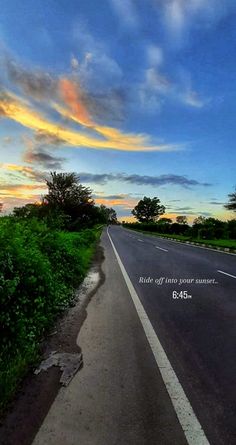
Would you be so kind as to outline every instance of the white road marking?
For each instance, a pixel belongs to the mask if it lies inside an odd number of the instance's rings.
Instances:
[[[224,254],[235,256],[236,256],[236,253],[230,252],[228,252],[211,248],[203,246],[191,244],[192,243],[186,243],[173,239],[164,238],[158,237],[154,235],[146,234],[144,234],[144,236],[148,236],[154,238],[162,238],[160,239],[165,240],[168,242],[173,242],[181,244],[185,246],[189,246],[190,247],[203,249],[208,250],[219,253]],[[130,229],[123,229],[126,230],[132,230]]]
[[[168,252],[168,250],[157,246],[155,246],[156,248],[166,252]]]
[[[233,275],[220,270],[217,270],[218,272],[231,277],[236,279],[236,276]]]
[[[145,242],[143,240],[139,239],[137,240],[140,242]]]
[[[187,440],[188,445],[210,445],[200,424],[186,395],[178,379],[160,342],[156,334],[140,300],[121,260],[107,229],[107,233],[122,273],[137,312],[157,364],[176,413]]]

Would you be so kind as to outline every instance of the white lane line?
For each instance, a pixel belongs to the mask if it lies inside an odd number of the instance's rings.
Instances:
[[[143,240],[139,239],[137,240],[140,242],[145,242]]]
[[[163,251],[168,252],[168,250],[157,246],[154,247]]]
[[[218,272],[231,277],[236,279],[236,276],[233,275],[220,270],[217,270]]]
[[[146,313],[121,260],[107,229],[107,233],[122,273],[135,307],[150,346],[168,392],[174,408],[187,440],[188,445],[210,445],[200,424],[186,395],[178,379],[160,342]]]
[[[173,239],[163,238],[157,237],[154,235],[143,234],[145,235],[143,236],[154,238],[159,238],[168,242],[174,242],[182,245],[185,246],[196,248],[198,248],[208,250],[219,253],[224,254],[235,256],[236,256],[236,253],[223,251],[222,250],[218,250],[216,249],[203,246],[191,244],[190,242],[189,244],[187,243],[181,242],[177,240]],[[129,229],[125,229],[123,230],[127,230]]]
[[[198,245],[193,245],[195,244],[181,242],[177,240],[173,240],[167,239],[166,240],[167,241],[174,242],[182,245],[185,246],[196,248],[212,251],[217,253],[228,254],[226,255],[236,256],[236,253],[228,252],[207,247]],[[166,238],[160,238],[164,240]]]

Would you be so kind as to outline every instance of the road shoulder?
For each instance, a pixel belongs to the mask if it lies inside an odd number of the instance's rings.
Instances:
[[[102,267],[105,275],[105,281],[95,294],[87,309],[88,315],[79,334],[78,343],[83,352],[84,364],[83,368],[74,378],[69,386],[61,389],[32,445],[79,445],[103,445],[108,443],[112,445],[116,443],[142,445],[156,443],[163,445],[186,445],[186,439],[180,426],[139,320],[136,313],[106,233],[102,237],[102,243],[105,253],[105,260]]]

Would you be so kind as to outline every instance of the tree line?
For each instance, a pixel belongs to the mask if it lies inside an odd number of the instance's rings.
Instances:
[[[74,173],[61,173],[51,172],[50,177],[46,182],[48,189],[47,195],[43,196],[39,203],[30,203],[20,207],[15,207],[12,213],[14,217],[27,219],[34,217],[44,221],[50,228],[62,228],[71,231],[77,231],[86,228],[90,228],[97,224],[117,224],[117,216],[115,210],[104,205],[96,206],[92,196],[92,190],[88,187],[83,186],[80,182],[79,177]],[[0,203],[0,212],[3,206]]]
[[[189,226],[187,216],[179,214],[174,222],[169,218],[164,217],[165,211],[165,206],[161,204],[160,199],[156,197],[150,198],[145,196],[144,198],[139,201],[132,211],[132,213],[139,222],[131,224],[134,228],[135,224],[138,227],[142,226],[142,230],[147,230],[164,234],[184,235],[194,237],[192,238],[211,239],[236,239],[236,218],[228,221],[224,221],[211,217],[200,216],[195,219],[192,226]],[[236,191],[229,195],[229,201],[223,206],[228,210],[236,212]]]

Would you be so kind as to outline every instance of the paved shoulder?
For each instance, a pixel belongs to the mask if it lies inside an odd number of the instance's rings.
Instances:
[[[103,266],[106,281],[93,298],[88,308],[88,315],[79,335],[78,342],[82,349],[84,360],[84,367],[74,378],[69,387],[61,389],[34,441],[33,445],[113,445],[117,444],[128,445],[158,444],[163,445],[186,445],[186,440],[163,382],[149,345],[140,322],[106,233],[103,233],[102,244],[105,250],[105,260]]]

